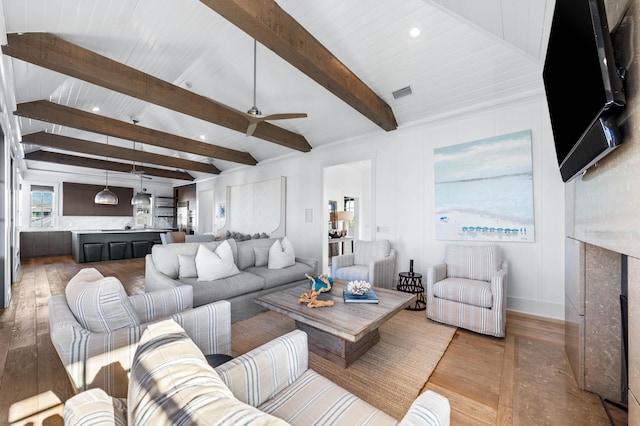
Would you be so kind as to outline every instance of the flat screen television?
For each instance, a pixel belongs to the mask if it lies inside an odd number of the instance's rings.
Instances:
[[[543,70],[543,78],[559,167],[563,181],[567,182],[579,175],[623,142],[616,119],[625,104],[623,81],[615,62],[613,45],[603,0],[556,0],[547,52]]]

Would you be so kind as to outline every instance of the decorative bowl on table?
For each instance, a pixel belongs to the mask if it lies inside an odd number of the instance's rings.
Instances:
[[[349,281],[346,290],[354,297],[366,297],[366,294],[370,291],[371,287],[370,283],[366,281]]]

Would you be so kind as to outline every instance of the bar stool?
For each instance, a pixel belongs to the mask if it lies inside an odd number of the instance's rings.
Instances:
[[[103,243],[96,242],[94,243],[83,243],[84,262],[94,262],[101,261],[102,257]]]
[[[115,260],[124,259],[126,254],[127,242],[109,242],[109,260]]]
[[[132,248],[132,257],[136,258],[140,258],[145,256],[147,254],[148,250],[148,243],[150,243],[146,240],[140,240],[138,241],[133,241],[131,242]]]

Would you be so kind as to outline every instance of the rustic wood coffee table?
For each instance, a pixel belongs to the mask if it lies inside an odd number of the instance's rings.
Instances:
[[[335,280],[331,293],[322,293],[320,300],[334,300],[334,306],[314,308],[307,307],[306,303],[298,303],[298,299],[302,293],[309,291],[309,285],[306,284],[275,292],[255,299],[256,303],[269,309],[294,319],[297,328],[306,332],[308,336],[309,350],[345,368],[378,342],[380,338],[378,328],[398,312],[416,301],[416,295],[375,287],[374,289],[379,299],[378,304],[360,303],[344,303],[342,293],[347,283]]]

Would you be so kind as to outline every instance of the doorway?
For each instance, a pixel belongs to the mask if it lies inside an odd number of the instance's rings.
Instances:
[[[357,239],[372,240],[373,209],[372,170],[371,159],[355,162],[326,167],[323,176],[323,188],[325,211],[324,224],[325,222],[324,233],[327,237],[328,243],[323,246],[322,273],[327,274],[331,272],[331,257],[341,254],[351,253]]]

